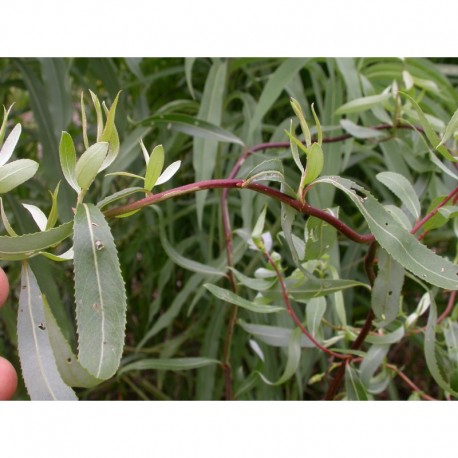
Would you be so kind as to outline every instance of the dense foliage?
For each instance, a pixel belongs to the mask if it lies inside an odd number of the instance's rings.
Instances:
[[[6,139],[17,122],[23,126],[14,159],[29,160],[31,178],[12,190],[2,188],[2,236],[38,232],[36,206],[45,213],[43,230],[62,231],[43,248],[62,242],[52,253],[63,253],[71,247],[72,227],[64,225],[73,219],[74,261],[33,254],[26,264],[0,255],[14,293],[0,312],[0,352],[19,369],[18,336],[27,324],[17,320],[22,283],[43,292],[46,327],[57,322],[62,332],[53,342],[68,341],[89,374],[74,390],[79,399],[238,399],[242,400],[351,399],[448,399],[458,392],[458,335],[456,241],[458,226],[456,148],[458,118],[457,63],[444,59],[220,59],[114,59],[1,59],[0,64],[0,96],[5,107],[11,106]],[[120,346],[112,349],[113,359],[94,363],[92,349],[105,343],[91,328],[76,332],[76,324],[92,320],[84,315],[92,307],[97,313],[98,301],[80,305],[79,276],[98,278],[97,268],[85,265],[87,240],[92,236],[91,226],[99,230],[97,249],[106,259],[104,302],[122,303],[124,292],[116,259],[117,252],[127,295],[125,341],[122,347],[124,321],[119,317]],[[88,153],[72,177],[71,166],[62,170],[62,157],[71,157],[74,143],[77,156]],[[40,398],[21,380],[16,399]],[[119,135],[119,154],[108,160]],[[40,165],[36,175],[32,160]]]

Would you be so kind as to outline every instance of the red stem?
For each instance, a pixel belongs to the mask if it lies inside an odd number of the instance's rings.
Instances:
[[[332,351],[323,346],[309,333],[295,313],[290,303],[287,290],[281,274],[273,259],[267,251],[264,251],[264,255],[265,255],[269,263],[275,271],[281,287],[283,299],[286,306],[288,312],[292,318],[295,323],[312,343],[319,349],[328,354],[336,358],[344,360],[348,360],[352,355],[343,355]]]
[[[387,363],[386,367],[393,371],[411,388],[416,392],[418,392],[421,397],[426,400],[433,401],[437,401],[437,399],[428,395],[421,390],[413,381],[398,368],[395,366]]]

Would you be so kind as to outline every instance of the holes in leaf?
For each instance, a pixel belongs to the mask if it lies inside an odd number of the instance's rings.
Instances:
[[[100,240],[96,240],[95,245],[97,250],[100,251],[100,250],[104,249],[104,245],[103,244]]]
[[[391,296],[393,293],[393,291],[388,291],[388,295]]]
[[[41,322],[38,326],[39,329],[44,331],[46,328],[44,324],[42,323]]]
[[[70,364],[71,363],[71,359],[69,356],[66,360],[66,362]]]
[[[385,222],[385,226],[388,226],[388,222]]]

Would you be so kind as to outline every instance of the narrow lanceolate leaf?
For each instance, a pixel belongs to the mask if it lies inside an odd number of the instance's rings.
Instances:
[[[97,130],[97,142],[101,141],[102,131],[103,133],[104,127],[102,108],[100,102],[96,94],[89,90],[94,107],[96,112]]]
[[[401,201],[415,218],[415,219],[419,219],[421,211],[420,203],[416,192],[412,185],[403,175],[395,172],[381,172],[376,175],[377,179],[391,190]]]
[[[347,364],[345,370],[345,386],[348,400],[368,400],[368,398],[366,390],[358,375],[357,371],[353,368],[351,364]]]
[[[143,192],[147,191],[143,188],[139,187],[133,187],[129,188],[126,188],[113,194],[106,197],[104,199],[97,203],[97,207],[100,209],[118,200],[138,192]]]
[[[11,190],[33,177],[38,169],[38,163],[32,160],[26,159],[20,159],[5,165],[0,168],[0,194],[5,193]]]
[[[404,280],[404,268],[397,262],[384,250],[380,248],[377,250],[378,264],[379,269],[374,284],[371,297],[371,307],[377,319],[377,327],[384,327],[393,321],[399,313],[401,291]]]
[[[445,289],[458,290],[458,266],[452,263],[448,259],[438,256],[421,243],[394,219],[374,197],[366,190],[352,181],[336,176],[321,177],[314,183],[329,183],[342,190],[356,205],[366,220],[372,233],[379,244],[399,263],[407,270],[429,283]]]
[[[81,191],[81,187],[79,185],[77,181],[75,169],[76,167],[76,152],[74,144],[72,138],[70,134],[66,132],[62,132],[59,148],[59,154],[62,171],[66,180],[71,187],[78,193]]]
[[[108,142],[109,145],[108,152],[103,163],[102,164],[99,171],[104,170],[111,165],[118,155],[120,148],[120,142],[118,133],[115,124],[115,118],[116,110],[120,94],[119,91],[112,105],[109,110],[104,106],[107,118],[105,126],[99,141],[102,142]]]
[[[290,146],[293,158],[297,166],[301,173],[302,175],[304,171],[304,168],[299,156],[298,147],[295,141],[293,141],[293,138],[295,138],[295,134],[293,126],[293,122],[291,119],[290,126],[290,130],[289,135],[287,132],[287,134],[290,139]]]
[[[53,193],[50,191],[52,202],[51,210],[50,211],[47,219],[46,230],[53,228],[57,222],[58,216],[58,201],[57,199],[60,186],[61,181],[59,181]]]
[[[436,353],[436,336],[437,314],[437,306],[433,296],[430,292],[430,308],[428,320],[425,333],[424,347],[426,363],[430,372],[434,379],[440,387],[454,396],[458,398],[458,392],[454,391],[446,379],[444,372],[439,366],[438,359]]]
[[[446,128],[445,132],[440,143],[437,145],[438,147],[442,145],[450,139],[457,130],[458,128],[458,110],[456,110],[449,123]]]
[[[291,97],[291,98],[290,102],[294,112],[298,118],[300,123],[300,125],[304,135],[306,145],[307,149],[311,147],[311,134],[300,105],[298,101]]]
[[[262,342],[274,347],[288,347],[288,345],[293,329],[275,326],[266,325],[262,325],[247,323],[239,319],[239,324],[246,332],[251,334]],[[300,348],[314,348],[315,345],[308,337],[301,333],[300,342]]]
[[[112,376],[118,368],[122,354],[126,319],[126,296],[115,245],[108,225],[101,211],[92,204],[82,204],[77,207],[74,225],[74,264],[77,329],[79,338],[78,358],[81,364],[85,368],[96,378],[106,379]]]
[[[321,321],[326,311],[326,301],[324,297],[318,297],[316,298],[312,298],[308,303],[306,309],[307,327],[310,332],[315,339],[319,340],[319,335],[318,331],[321,324]]]
[[[186,358],[152,359],[144,359],[127,365],[122,368],[119,373],[121,374],[127,372],[135,370],[163,370],[178,371],[196,369],[208,366],[210,365],[221,364],[218,360],[202,357],[188,357]]]
[[[100,142],[93,145],[83,153],[76,164],[75,172],[78,185],[84,190],[87,190],[90,186],[95,178],[108,152],[108,142]]]
[[[264,161],[253,168],[247,175],[246,179],[243,184],[244,187],[253,182],[260,181],[265,181],[267,180],[284,182],[284,177],[283,166],[280,160],[276,159],[271,159]]]
[[[265,383],[269,385],[275,386],[280,385],[284,383],[292,377],[296,372],[299,366],[301,354],[301,348],[300,343],[301,335],[301,331],[298,327],[291,332],[291,333],[288,345],[288,352],[286,365],[283,373],[277,381],[273,382],[269,381],[263,374],[259,373],[260,376]]]
[[[7,236],[0,236],[0,260],[22,260],[33,256],[44,250],[56,245],[71,235],[73,224],[73,222],[69,222],[55,228],[45,231],[13,237]]]
[[[210,291],[214,296],[223,301],[232,304],[237,305],[245,309],[255,313],[275,313],[287,310],[283,307],[274,306],[259,304],[247,300],[228,290],[224,289],[212,284],[207,283],[203,286]]]
[[[8,119],[9,114],[13,105],[11,105],[7,111],[5,107],[3,107],[3,109],[4,115],[2,123],[0,127],[0,148],[3,143],[4,138],[5,136]]]
[[[94,377],[83,368],[74,354],[68,342],[64,336],[46,300],[44,300],[44,313],[50,342],[55,358],[58,370],[63,380],[68,386],[75,387],[83,387],[87,388],[95,386],[104,381]]]
[[[164,150],[162,145],[157,145],[153,150],[149,158],[146,170],[144,185],[145,189],[151,191],[155,185],[162,171],[164,163]]]
[[[385,134],[378,130],[357,125],[348,119],[340,119],[340,124],[345,131],[351,135],[356,138],[364,139],[381,137]]]
[[[416,111],[418,115],[420,123],[424,131],[426,136],[433,147],[441,154],[447,159],[451,161],[457,161],[458,159],[452,156],[448,150],[440,141],[438,136],[429,122],[421,108],[415,100],[407,94],[400,92],[400,93],[409,100],[413,107]]]
[[[3,201],[1,197],[0,198],[0,205],[1,219],[6,230],[9,236],[14,237],[18,236],[18,235],[14,230],[11,225],[9,221],[3,206]]]
[[[2,166],[8,162],[12,155],[19,139],[21,132],[21,125],[17,124],[13,129],[6,139],[4,144],[0,151],[0,166]]]
[[[335,114],[338,115],[362,112],[377,106],[385,102],[393,96],[387,93],[388,94],[383,94],[371,96],[364,97],[353,100],[341,106],[336,110]]]
[[[244,146],[244,142],[240,138],[228,131],[211,123],[191,116],[179,114],[165,114],[163,115],[155,115],[146,119],[141,122],[144,125],[149,125],[153,124],[157,126],[166,126],[168,129],[180,132],[194,137],[226,143],[235,143]]]
[[[226,274],[224,269],[219,269],[210,265],[204,264],[182,256],[178,251],[174,249],[166,237],[165,226],[162,210],[156,207],[154,207],[158,215],[159,223],[159,233],[162,246],[172,261],[184,268],[197,273],[202,273],[206,275],[212,275],[225,276]]]
[[[70,387],[66,385],[59,374],[55,359],[50,342],[44,312],[43,298],[35,277],[28,264],[24,262],[22,269],[21,289],[18,312],[18,348],[23,376],[28,392],[32,400],[77,400],[76,396]]]

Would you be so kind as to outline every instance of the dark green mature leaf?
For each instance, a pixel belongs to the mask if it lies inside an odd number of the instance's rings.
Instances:
[[[0,167],[0,194],[6,193],[33,177],[38,169],[38,163],[32,160],[26,159],[20,159]]]
[[[80,204],[77,208],[74,225],[74,252],[75,290],[77,329],[79,337],[78,357],[81,365],[97,378],[106,379],[112,376],[118,368],[122,354],[124,342],[124,332],[126,320],[126,296],[115,245],[108,225],[101,211],[92,204]]]
[[[163,370],[178,371],[196,369],[208,366],[210,365],[221,364],[218,360],[202,357],[186,357],[188,358],[150,359],[144,359],[128,364],[122,368],[119,372],[121,374],[131,371],[138,370]]]
[[[232,304],[237,305],[240,307],[255,313],[272,313],[283,312],[287,310],[283,307],[266,305],[256,303],[245,299],[228,290],[224,289],[212,284],[207,283],[203,286],[210,291],[214,296],[223,301]]]
[[[73,222],[69,222],[55,228],[49,230],[15,237],[3,236],[0,237],[0,259],[5,260],[22,260],[37,254],[37,253],[55,245],[56,245],[68,237],[72,233]]]
[[[50,342],[46,325],[42,295],[33,272],[27,263],[23,263],[22,272],[21,289],[18,312],[18,348],[22,371],[27,390],[32,400],[77,400],[75,393],[66,385],[59,374]]]
[[[395,220],[373,196],[366,190],[352,181],[343,178],[332,176],[318,178],[315,183],[329,183],[342,190],[356,205],[368,223],[369,227],[379,244],[398,262],[407,270],[418,276],[422,279],[434,285],[447,289],[458,290],[458,267],[445,258],[438,256],[421,243]]]
[[[83,368],[74,354],[67,340],[64,336],[46,300],[44,300],[44,313],[50,342],[59,372],[63,380],[68,386],[75,387],[92,387],[100,384],[103,380],[94,377]]]
[[[274,103],[285,89],[290,80],[310,61],[310,58],[303,58],[299,59],[295,58],[285,60],[270,76],[268,81],[264,88],[250,123],[249,136],[251,136],[261,122],[266,113],[269,111]]]
[[[395,320],[399,313],[400,307],[400,301],[401,291],[404,281],[404,268],[398,263],[380,247],[377,252],[379,270],[373,286],[371,298],[371,306],[377,319],[377,327],[383,327]]]
[[[224,101],[226,94],[228,63],[227,61],[216,60],[211,67],[206,80],[201,102],[198,114],[198,118],[217,125],[221,125],[223,115]],[[192,160],[196,178],[196,181],[207,180],[212,178],[216,164],[218,149],[218,141],[211,139],[194,138],[194,144]],[[208,191],[206,190],[196,195],[196,207],[199,228],[202,224],[203,211]]]
[[[424,348],[426,363],[430,372],[434,379],[440,387],[451,394],[455,397],[458,397],[458,391],[453,390],[439,366],[436,351],[436,347],[437,343],[436,338],[437,314],[437,306],[432,293],[429,293],[430,301],[430,307],[428,320],[425,333]]]

